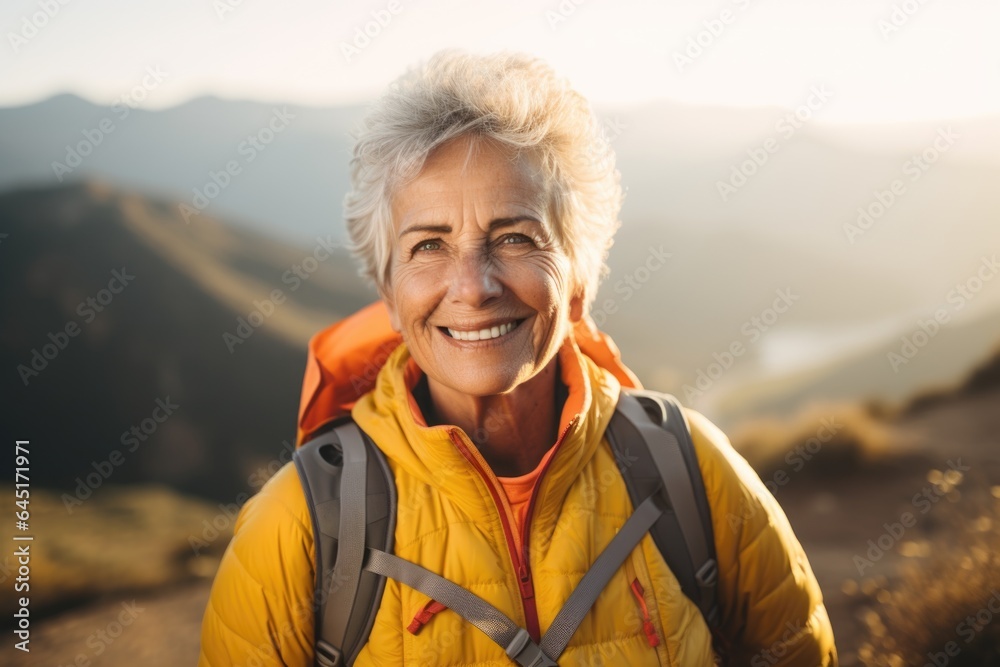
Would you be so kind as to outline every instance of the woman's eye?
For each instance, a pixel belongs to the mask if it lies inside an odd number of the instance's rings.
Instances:
[[[500,239],[501,244],[510,244],[514,245],[528,243],[533,243],[533,240],[529,237],[525,235],[516,233],[506,235]]]
[[[417,244],[412,250],[413,253],[415,253],[426,250],[437,250],[440,246],[439,241],[435,240],[426,240]]]

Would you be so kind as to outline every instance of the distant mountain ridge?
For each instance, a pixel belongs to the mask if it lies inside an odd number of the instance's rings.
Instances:
[[[834,336],[817,335],[794,373],[825,376],[827,364],[848,363],[865,348],[891,345],[942,302],[955,282],[966,278],[984,254],[1000,248],[1000,191],[991,186],[1000,180],[1000,146],[1000,117],[871,126],[823,126],[821,108],[812,120],[779,126],[789,109],[697,107],[663,101],[626,108],[598,110],[618,157],[626,194],[620,230],[609,260],[611,272],[594,305],[601,322],[650,386],[679,392],[734,342],[748,343],[746,352],[713,390],[712,405],[727,413],[736,403],[725,397],[746,378],[768,372],[771,355],[795,332],[863,332],[866,345],[850,347]],[[166,215],[189,215],[191,234],[211,217],[223,217],[241,229],[309,250],[319,237],[342,241],[345,233],[341,215],[353,131],[365,107],[311,108],[204,97],[161,111],[131,110],[127,116],[68,94],[23,107],[0,109],[0,187],[58,185],[51,165],[106,120],[115,126],[65,179],[66,183],[96,178],[152,198]],[[912,375],[931,382],[956,376],[985,351],[977,334],[972,347],[935,344],[934,373]],[[757,342],[746,341],[741,329],[784,288],[802,296]],[[878,378],[879,362],[850,375],[835,391],[909,391],[906,377]],[[944,126],[959,136],[915,182],[904,166],[929,149]],[[876,210],[897,179],[905,190],[858,235],[846,231],[858,225],[859,211]],[[970,306],[986,319],[1000,306],[1000,292],[991,285]],[[287,316],[272,327],[301,341],[304,319]],[[641,273],[652,248],[672,255],[664,267],[650,275]],[[724,201],[718,187],[744,171],[745,182]],[[755,396],[754,406],[796,402],[795,392],[774,402]],[[832,384],[812,384],[818,396],[834,389]],[[296,297],[315,301],[312,289],[302,289]],[[235,252],[229,260],[238,264],[249,261]],[[763,159],[764,145],[778,147]]]
[[[367,106],[313,107],[202,97],[159,111],[97,105],[69,93],[28,105],[0,110],[0,189],[96,178],[183,202],[192,199],[228,161],[237,160],[246,169],[212,201],[212,212],[271,235],[301,242],[322,231],[342,231],[341,208],[353,135]],[[768,204],[783,232],[795,234],[796,219],[773,209],[773,195],[786,189],[786,204],[799,200],[811,176],[824,178],[823,187],[847,191],[852,181],[860,184],[859,205],[881,181],[880,173],[892,173],[903,158],[928,146],[939,126],[955,126],[962,138],[950,153],[954,164],[937,171],[965,165],[998,173],[1000,162],[1000,118],[987,117],[956,122],[889,124],[874,126],[824,126],[813,121],[795,122],[792,134],[777,129],[789,109],[702,107],[662,101],[627,108],[599,110],[618,157],[628,195],[624,215],[634,225],[745,224]],[[717,187],[768,138],[777,140],[778,149],[731,201],[721,201]],[[267,130],[275,113],[289,114],[288,126],[274,133],[252,160],[240,151],[241,143]],[[81,144],[96,144],[67,175],[54,168]]]

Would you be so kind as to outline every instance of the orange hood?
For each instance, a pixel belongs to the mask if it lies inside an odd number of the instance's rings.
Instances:
[[[379,371],[391,353],[402,341],[401,335],[392,330],[387,309],[382,301],[376,301],[363,309],[315,334],[310,341],[298,419],[297,441],[300,446],[321,426],[350,412],[357,400],[373,388]],[[591,319],[586,317],[575,325],[572,333],[580,350],[599,366],[611,372],[623,386],[641,388],[639,380],[621,361],[619,349],[608,335],[599,331]]]

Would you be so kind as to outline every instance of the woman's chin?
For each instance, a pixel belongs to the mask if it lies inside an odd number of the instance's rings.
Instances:
[[[517,387],[520,382],[520,377],[506,373],[487,372],[479,373],[468,373],[469,369],[465,369],[465,372],[445,378],[444,383],[456,392],[471,397],[483,397],[507,393]]]

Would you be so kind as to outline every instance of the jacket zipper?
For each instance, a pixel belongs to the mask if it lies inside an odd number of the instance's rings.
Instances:
[[[476,469],[486,483],[500,516],[510,557],[517,570],[519,582],[519,589],[528,632],[535,642],[541,642],[540,628],[531,572],[528,546],[530,533],[530,526],[539,487],[543,478],[555,456],[555,452],[549,458],[535,483],[525,515],[521,536],[522,548],[520,554],[517,550],[513,532],[503,499],[503,493],[495,479],[495,475],[485,469],[480,457],[475,456],[458,432],[452,428],[449,432],[453,441],[465,457]],[[578,420],[578,416],[574,416],[557,439],[554,448],[558,448],[562,443],[566,435]]]
[[[648,645],[655,648],[661,643],[650,615],[644,593],[645,592],[637,577],[632,580],[630,588],[638,604],[641,615],[643,625],[643,629]]]
[[[630,581],[629,588],[637,604],[643,631],[648,645],[654,649],[659,646],[661,642],[660,637],[653,622],[645,596],[645,591],[640,582],[631,555],[624,563],[625,572],[627,581]],[[663,664],[659,660],[659,653],[657,652],[658,663]]]
[[[462,453],[473,465],[486,483],[500,516],[502,525],[510,556],[517,570],[519,579],[519,590],[527,625],[526,629],[535,641],[540,641],[539,636],[540,632],[530,573],[530,567],[526,564],[517,550],[509,518],[501,496],[501,492],[478,458],[470,450],[462,438],[454,429],[449,432],[453,441]]]

